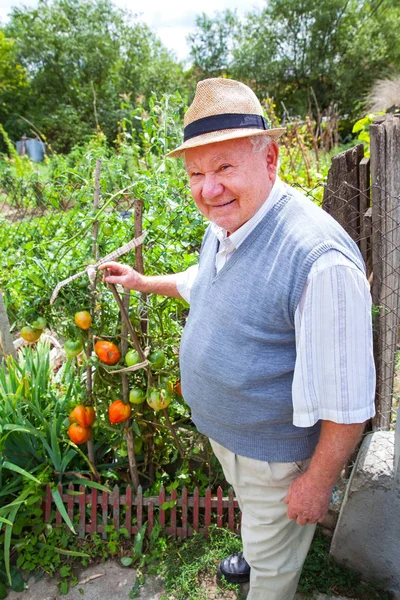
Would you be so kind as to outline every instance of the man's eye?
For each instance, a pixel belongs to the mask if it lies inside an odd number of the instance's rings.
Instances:
[[[221,165],[220,169],[221,171],[224,170],[228,169],[228,168],[232,166],[229,164],[223,164],[225,165]]]

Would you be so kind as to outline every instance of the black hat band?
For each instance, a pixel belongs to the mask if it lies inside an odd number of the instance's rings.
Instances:
[[[268,130],[269,126],[267,120],[262,116],[254,114],[244,114],[229,113],[225,114],[215,115],[199,119],[186,126],[184,129],[184,142],[194,137],[204,134],[216,131],[228,129],[239,129],[244,128]]]

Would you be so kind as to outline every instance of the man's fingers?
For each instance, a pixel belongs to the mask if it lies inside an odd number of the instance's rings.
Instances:
[[[298,516],[296,521],[298,525],[303,526],[307,525],[310,521],[304,517],[302,516]]]
[[[123,283],[120,276],[114,276],[110,275],[108,276],[104,276],[103,279],[104,282],[112,284],[119,284],[123,285]]]
[[[101,270],[108,268],[116,268],[121,267],[121,264],[117,262],[113,261],[109,261],[111,262],[108,262],[101,264],[98,268]]]

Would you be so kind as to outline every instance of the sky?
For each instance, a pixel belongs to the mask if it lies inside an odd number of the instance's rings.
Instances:
[[[243,15],[247,12],[265,6],[267,0],[203,0],[195,5],[184,0],[151,0],[147,2],[131,0],[114,0],[114,4],[122,8],[126,8],[135,13],[152,28],[167,48],[174,51],[178,59],[184,61],[188,61],[189,49],[186,40],[187,35],[195,30],[195,16],[203,12],[210,16],[214,15],[216,11],[222,11],[228,8],[232,10],[237,9],[239,15]],[[11,8],[15,6],[19,7],[26,6],[33,7],[37,6],[37,0],[0,0],[0,22],[5,23]]]

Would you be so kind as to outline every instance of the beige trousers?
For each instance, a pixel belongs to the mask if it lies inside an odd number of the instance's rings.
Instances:
[[[302,568],[317,525],[300,526],[286,516],[287,506],[283,501],[291,482],[307,468],[310,459],[294,463],[270,463],[244,457],[233,453],[210,439],[215,454],[220,462],[227,481],[233,486],[242,514],[241,532],[244,556],[251,567],[250,588],[247,600],[293,600]]]

